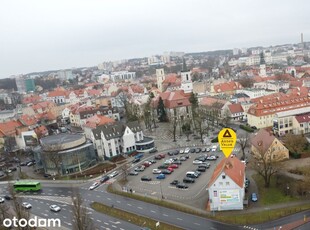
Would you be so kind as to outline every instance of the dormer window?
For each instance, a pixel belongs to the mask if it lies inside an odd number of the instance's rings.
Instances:
[[[222,179],[226,179],[226,175],[224,173],[222,176]]]

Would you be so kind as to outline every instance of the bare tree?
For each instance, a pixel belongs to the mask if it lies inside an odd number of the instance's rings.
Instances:
[[[264,179],[264,184],[266,188],[270,187],[271,178],[278,172],[282,164],[273,157],[274,150],[271,146],[268,150],[263,150],[263,142],[258,145],[262,147],[256,148],[256,149],[254,153],[255,160],[252,161],[252,166],[255,171]]]
[[[303,152],[306,147],[307,143],[307,141],[305,137],[301,135],[299,135],[287,134],[284,139],[285,146],[291,151],[291,152],[299,154]]]
[[[124,164],[120,167],[123,177],[123,180],[127,182],[127,178],[129,173],[128,171],[130,167],[130,165],[126,163]]]
[[[195,128],[196,130],[199,134],[201,142],[203,143],[203,135],[207,133],[208,131],[208,127],[205,123],[206,119],[206,114],[203,109],[199,108],[198,108],[196,117],[194,118]]]
[[[244,135],[240,135],[238,139],[237,138],[237,142],[241,149],[242,153],[242,158],[243,160],[247,157],[244,156],[246,155],[245,152],[247,147],[249,147],[249,139],[250,141],[249,134],[247,133]]]
[[[54,144],[48,145],[46,144],[42,146],[43,150],[43,154],[42,155],[47,167],[51,167],[52,166],[57,170],[57,174],[59,175],[61,174],[61,170],[62,156],[59,152],[62,148],[62,144],[60,143],[58,144]]]
[[[3,222],[6,218],[10,218],[11,220],[12,216],[12,212],[11,214],[10,209],[8,205],[4,203],[0,205],[0,223],[3,224]],[[7,229],[7,228],[1,225],[0,224],[0,229]]]
[[[72,200],[72,219],[74,220],[73,223],[73,229],[78,230],[91,230],[95,227],[94,226],[87,209],[84,205],[84,201],[79,192],[78,189],[73,189],[71,198]]]
[[[13,184],[9,183],[8,184],[8,190],[12,200],[12,204],[11,207],[15,217],[19,220],[22,219],[29,220],[30,216],[30,215],[29,211],[22,206],[23,199],[19,195],[18,197],[15,191],[14,192]],[[23,230],[27,230],[32,228],[28,226],[24,227],[23,227],[18,226],[17,229]]]

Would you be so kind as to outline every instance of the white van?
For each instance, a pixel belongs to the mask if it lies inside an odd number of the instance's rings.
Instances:
[[[199,175],[195,172],[191,171],[190,171],[186,173],[186,177],[193,178],[198,178]]]
[[[211,149],[212,153],[213,152],[217,151],[218,146],[217,145],[213,145]]]

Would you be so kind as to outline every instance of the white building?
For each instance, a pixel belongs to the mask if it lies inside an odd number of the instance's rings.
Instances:
[[[134,80],[136,76],[136,73],[134,72],[122,71],[118,71],[120,72],[115,72],[111,73],[110,78],[113,82],[125,80]]]
[[[268,91],[264,89],[260,88],[246,88],[242,89],[238,89],[237,92],[238,93],[243,93],[249,96],[250,98],[251,99],[264,96],[274,93],[273,91]]]
[[[149,150],[154,148],[154,140],[150,138],[144,137],[141,127],[138,122],[131,122],[126,125],[120,122],[115,122],[117,123],[99,126],[95,129],[92,130],[91,138],[94,144],[98,154],[99,158],[104,159],[110,158],[122,154],[128,154],[137,151],[141,150],[141,152]],[[145,140],[145,144],[142,146],[141,144]],[[138,149],[137,145],[141,148],[142,147],[144,149]]]
[[[239,50],[240,52],[239,48],[234,48],[233,51],[233,55],[239,55]]]
[[[184,93],[189,93],[193,92],[193,85],[191,77],[191,71],[187,70],[183,71],[181,71],[181,89],[184,90]]]
[[[224,158],[217,166],[214,171],[210,181],[208,185],[210,210],[213,211],[238,210],[243,210],[243,203],[245,196],[244,184],[245,182],[245,165],[236,157],[228,158]]]
[[[164,69],[156,69],[157,84],[158,88],[160,91],[161,92],[163,92],[163,81],[165,80],[165,76]]]

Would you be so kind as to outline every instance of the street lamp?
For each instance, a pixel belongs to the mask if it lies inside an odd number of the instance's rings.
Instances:
[[[288,184],[287,185],[286,189],[287,187],[287,197],[289,194],[289,190],[290,188]]]
[[[161,195],[161,199],[165,199],[164,198],[162,190],[161,181],[159,182]]]

